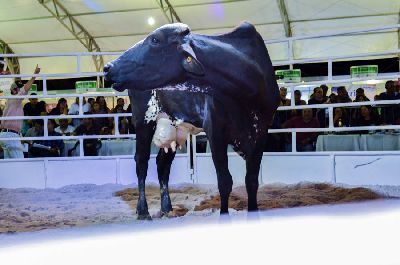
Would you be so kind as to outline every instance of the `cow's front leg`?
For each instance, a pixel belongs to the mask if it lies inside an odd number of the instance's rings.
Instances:
[[[147,175],[148,166],[148,162],[150,157],[151,144],[152,136],[154,132],[154,125],[147,124],[145,125],[136,125],[136,151],[135,156],[136,166],[136,170],[138,181],[139,196],[137,204],[137,210],[138,220],[151,220],[151,217],[148,211],[148,207],[145,194],[145,183]]]
[[[172,210],[172,206],[171,201],[169,194],[169,189],[168,187],[170,171],[173,160],[175,156],[175,152],[169,149],[166,154],[163,149],[160,149],[156,159],[158,176],[160,188],[161,198],[161,216],[167,215]]]

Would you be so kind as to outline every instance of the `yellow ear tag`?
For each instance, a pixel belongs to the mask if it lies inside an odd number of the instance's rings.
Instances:
[[[191,63],[192,61],[192,57],[190,56],[188,56],[186,60],[187,60],[188,63]]]

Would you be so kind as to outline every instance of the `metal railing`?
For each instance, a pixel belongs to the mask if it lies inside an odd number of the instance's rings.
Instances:
[[[326,132],[346,131],[369,130],[392,129],[400,129],[400,126],[395,125],[360,127],[352,127],[338,128],[333,126],[333,108],[369,105],[386,105],[399,104],[400,100],[384,101],[359,102],[340,104],[325,104],[317,105],[295,106],[294,97],[294,88],[303,85],[311,85],[348,83],[364,81],[372,79],[377,80],[384,80],[400,78],[400,73],[385,74],[381,74],[375,77],[353,78],[335,79],[332,71],[334,61],[351,58],[368,58],[378,56],[398,56],[400,49],[397,50],[369,53],[341,56],[322,57],[309,59],[295,60],[291,51],[288,55],[289,60],[285,61],[274,62],[274,65],[290,65],[303,63],[328,62],[328,76],[323,80],[316,81],[284,84],[291,90],[291,106],[279,107],[279,110],[292,110],[310,108],[327,108],[329,111],[329,128],[305,129],[306,128],[281,129],[272,129],[268,131],[272,133],[292,132],[292,148],[295,153],[296,133],[313,131]],[[6,99],[55,98],[60,98],[79,97],[79,115],[68,115],[68,118],[98,118],[111,117],[114,119],[115,135],[72,136],[67,136],[49,137],[47,127],[44,125],[44,138],[51,139],[79,139],[81,148],[83,139],[100,138],[110,138],[135,137],[135,135],[127,134],[119,134],[118,127],[118,117],[128,117],[132,114],[107,114],[83,115],[83,97],[103,96],[107,97],[122,96],[126,96],[127,92],[121,93],[116,92],[108,93],[92,93],[84,94],[80,93],[52,95],[48,93],[47,86],[48,78],[58,77],[63,78],[91,76],[94,77],[103,77],[103,72],[81,72],[81,60],[82,56],[104,55],[120,55],[122,52],[76,52],[74,53],[45,53],[37,54],[33,53],[27,54],[0,54],[0,57],[22,57],[26,58],[33,57],[76,57],[76,73],[52,74],[48,73],[34,74],[24,74],[0,75],[0,78],[25,78],[34,76],[43,81],[43,88],[42,95],[0,96],[0,99]],[[336,32],[331,33],[302,36],[280,39],[266,40],[266,44],[282,43],[287,42],[290,48],[293,46],[293,42],[299,40],[348,35],[369,32],[375,32],[400,29],[400,24],[395,24],[382,27],[378,27],[367,29]],[[22,120],[43,119],[45,123],[50,119],[61,118],[57,116],[20,116],[18,117],[0,117],[0,120]],[[12,138],[12,140],[18,139],[33,140],[44,139],[40,137],[18,138]],[[7,138],[2,138],[2,140],[11,140]],[[83,150],[81,150],[81,157],[83,154]]]

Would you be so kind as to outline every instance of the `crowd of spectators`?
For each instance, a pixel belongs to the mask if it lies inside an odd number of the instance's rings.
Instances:
[[[24,116],[44,116],[48,115],[61,116],[57,119],[49,119],[47,126],[49,136],[94,135],[111,135],[115,133],[115,125],[113,117],[89,117],[81,119],[70,119],[68,115],[79,115],[79,98],[77,97],[74,103],[69,106],[67,101],[64,97],[59,99],[56,106],[47,112],[48,107],[46,102],[35,98],[31,99],[23,105],[23,110]],[[63,140],[35,140],[33,141],[21,141],[29,146],[28,151],[24,154],[28,157],[52,157],[59,156],[63,153],[64,145]],[[103,96],[85,99],[82,106],[84,115],[96,114],[119,113],[126,113],[124,98],[118,98],[115,107],[111,109],[107,106],[107,102]],[[44,135],[44,123],[43,119],[30,119],[23,122],[21,133],[22,137],[39,137]],[[135,134],[134,127],[129,117],[119,117],[118,128],[120,134]],[[84,139],[84,149],[85,155],[96,155],[99,148],[99,141],[96,139]],[[75,150],[79,143],[79,140],[73,149]],[[30,95],[36,95],[34,92]]]
[[[310,108],[294,110],[283,110],[276,113],[273,124],[273,128],[321,128],[328,127],[329,121],[328,108],[313,108],[313,105],[324,104],[358,102],[371,100],[365,95],[363,88],[358,88],[353,101],[344,86],[336,87],[336,93],[328,94],[328,88],[325,84],[314,88],[307,102],[303,98],[300,90],[294,90],[294,105],[309,105]],[[49,119],[47,126],[49,136],[66,135],[111,135],[115,133],[115,123],[113,117],[89,117],[81,119],[72,119],[67,116],[79,114],[79,97],[69,107],[66,98],[60,98],[55,107],[48,111],[46,101],[31,98],[23,107],[24,116],[37,116],[50,115],[61,116],[57,119]],[[336,107],[333,111],[333,127],[362,126],[400,124],[400,110],[399,105],[376,105],[370,106],[344,107]],[[131,106],[125,107],[124,98],[118,98],[114,107],[110,109],[104,97],[83,99],[83,114],[131,113]],[[39,140],[37,141],[22,141],[29,145],[28,157],[53,156],[60,156],[64,148],[63,140]],[[277,152],[288,151],[292,149],[291,142],[292,138],[290,133],[269,134],[265,150]],[[320,133],[316,132],[296,133],[296,145],[297,151],[314,151],[317,138]],[[24,137],[44,136],[43,120],[37,119],[35,120],[25,120],[21,132]],[[394,81],[386,81],[385,86],[385,92],[375,96],[373,100],[393,100],[400,99],[399,84]],[[118,117],[118,130],[120,134],[135,134],[134,125],[129,117]],[[96,155],[101,143],[98,139],[85,139],[84,144],[85,155]],[[286,87],[280,87],[280,106],[291,106],[291,100],[287,97],[288,91]],[[353,132],[339,132],[343,133],[368,133],[368,130]],[[78,146],[78,141],[74,149]]]
[[[329,116],[327,108],[313,108],[312,105],[369,101],[371,100],[366,96],[363,88],[357,88],[354,102],[350,97],[346,88],[342,86],[336,88],[337,93],[332,93],[328,96],[328,88],[325,84],[318,87],[315,87],[307,102],[301,99],[302,95],[300,90],[294,90],[295,105],[309,105],[310,108],[300,110],[278,111],[274,119],[273,128],[277,129],[284,128],[327,128],[329,124]],[[376,126],[383,125],[400,125],[400,109],[399,104],[391,105],[381,105],[377,104],[372,106],[340,107],[334,108],[333,113],[333,121],[334,127]],[[291,150],[291,133],[280,133],[278,134],[271,134],[265,148],[268,151],[274,151],[278,152]],[[314,151],[316,142],[319,133],[315,132],[296,133],[296,147],[297,151]],[[396,100],[400,98],[399,84],[395,81],[387,81],[385,84],[386,91],[374,97],[373,101],[388,100]],[[291,102],[287,97],[287,88],[281,86],[280,91],[280,106],[290,106]],[[341,134],[354,133],[361,134],[370,132],[367,130],[353,132],[340,132]]]

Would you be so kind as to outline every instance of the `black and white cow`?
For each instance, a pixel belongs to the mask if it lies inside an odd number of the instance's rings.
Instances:
[[[137,211],[140,219],[149,217],[145,193],[145,186],[151,142],[155,128],[155,115],[162,110],[173,119],[186,122],[204,130],[208,137],[218,180],[218,186],[221,198],[221,213],[228,213],[228,199],[232,189],[232,177],[228,169],[227,145],[231,144],[234,148],[246,160],[246,173],[245,180],[248,197],[248,211],[257,211],[258,176],[267,132],[279,103],[279,92],[270,58],[262,37],[250,23],[244,22],[231,32],[221,35],[209,36],[192,33],[187,25],[178,23],[162,26],[104,67],[105,78],[113,83],[113,88],[119,91],[128,89],[136,124],[137,141],[135,157],[139,189],[139,196]],[[160,150],[157,157],[157,168],[161,192],[161,212],[166,213],[172,210],[168,189],[168,183],[171,164],[175,154],[171,151],[167,153]]]

